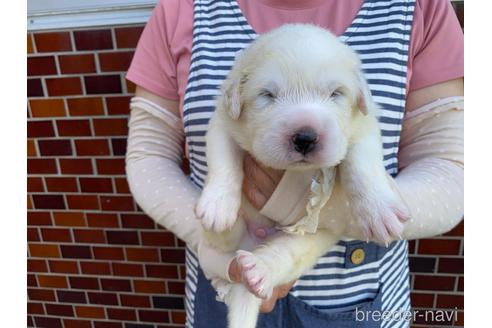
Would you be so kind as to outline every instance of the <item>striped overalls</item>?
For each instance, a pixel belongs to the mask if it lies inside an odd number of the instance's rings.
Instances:
[[[388,248],[369,243],[351,240],[343,240],[318,261],[315,267],[298,280],[288,296],[278,302],[272,314],[261,314],[257,327],[337,327],[408,327],[410,322],[403,320],[396,321],[384,320],[372,321],[362,317],[361,311],[390,311],[394,314],[410,309],[407,249],[407,241],[394,242]],[[415,0],[365,0],[352,23],[340,39],[357,51],[374,100],[382,107],[380,122],[383,143],[385,167],[390,174],[396,175],[398,168],[397,156],[401,125],[405,104],[409,42],[415,4]],[[193,40],[190,72],[184,102],[184,125],[190,160],[192,181],[201,188],[206,177],[205,138],[208,122],[214,110],[214,100],[234,61],[236,54],[249,45],[257,35],[248,23],[235,0],[195,0]],[[187,327],[226,327],[225,305],[215,301],[215,293],[199,268],[197,257],[188,249],[186,260],[187,269],[186,294]],[[354,252],[365,254],[362,263],[353,259]]]

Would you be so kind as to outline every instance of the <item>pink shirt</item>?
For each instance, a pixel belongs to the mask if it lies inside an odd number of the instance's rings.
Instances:
[[[166,99],[179,100],[182,107],[190,64],[193,26],[193,0],[160,0],[143,32],[127,75],[127,79],[144,88]],[[438,83],[464,76],[464,35],[449,0],[417,0],[412,28],[408,66],[408,92]],[[257,33],[261,34],[286,23],[314,23],[327,29],[340,36],[351,24],[364,0],[238,0],[239,5],[248,22]]]

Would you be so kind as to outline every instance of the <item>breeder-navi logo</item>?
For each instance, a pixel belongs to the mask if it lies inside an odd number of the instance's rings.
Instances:
[[[437,323],[442,322],[452,322],[453,320],[457,320],[457,307],[453,310],[420,310],[416,309],[410,310],[398,310],[394,311],[386,310],[385,311],[379,310],[362,310],[356,309],[355,313],[356,321],[376,321],[374,322],[382,321],[386,322],[391,321],[409,321],[416,322],[414,321],[435,322]]]

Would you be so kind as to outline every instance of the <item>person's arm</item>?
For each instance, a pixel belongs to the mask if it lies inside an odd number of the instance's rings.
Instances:
[[[183,153],[184,132],[179,115],[178,102],[166,99],[137,86],[135,97],[132,99],[129,126],[129,132],[126,159],[126,170],[129,186],[133,196],[140,207],[148,215],[157,223],[175,234],[196,251],[201,238],[202,230],[200,222],[196,218],[194,212],[195,205],[199,195],[199,191],[182,171],[181,164]]]

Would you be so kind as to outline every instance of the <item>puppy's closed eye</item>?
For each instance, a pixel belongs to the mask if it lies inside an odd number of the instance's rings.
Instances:
[[[262,97],[263,97],[269,100],[271,100],[273,101],[276,97],[275,93],[273,91],[266,89],[262,89],[261,91],[260,89],[259,96]]]

